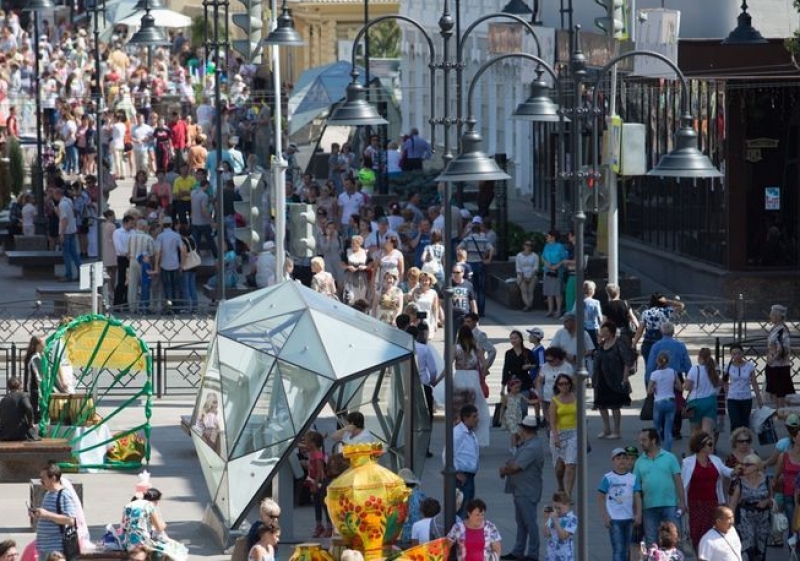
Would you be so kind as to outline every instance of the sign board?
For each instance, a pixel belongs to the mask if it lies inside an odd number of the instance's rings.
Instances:
[[[80,266],[79,288],[82,290],[88,290],[92,289],[92,273],[94,276],[94,287],[103,287],[103,282],[104,270],[102,262],[91,262],[89,263],[85,263]]]
[[[765,210],[780,210],[780,187],[765,187]]]
[[[637,12],[636,22],[637,28],[635,46],[637,50],[648,50],[657,52],[665,56],[677,65],[678,57],[678,44],[680,28],[680,11],[664,9],[644,9]],[[634,59],[634,68],[633,75],[652,78],[676,79],[675,73],[667,64],[653,57],[637,56]]]

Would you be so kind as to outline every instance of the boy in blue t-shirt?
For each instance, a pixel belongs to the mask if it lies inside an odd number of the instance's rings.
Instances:
[[[612,561],[627,561],[628,555],[628,550],[633,534],[634,524],[640,524],[642,508],[641,499],[641,490],[638,478],[629,470],[632,463],[625,449],[616,447],[612,452],[612,461],[613,469],[604,475],[598,488],[598,501],[605,527],[608,529],[612,547]]]

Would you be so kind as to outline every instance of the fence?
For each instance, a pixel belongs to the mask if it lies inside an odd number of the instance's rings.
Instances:
[[[136,315],[119,310],[113,311],[113,315],[131,326],[142,340],[148,344],[152,355],[154,392],[159,397],[166,395],[194,395],[199,385],[205,361],[206,349],[214,331],[214,309],[206,308],[192,314],[168,313]],[[6,379],[15,376],[22,377],[25,369],[24,362],[27,347],[32,337],[38,335],[46,337],[58,327],[64,308],[64,302],[57,299],[52,301],[36,300],[0,303],[0,375]],[[95,374],[99,377],[97,388],[103,393],[123,395],[135,393],[136,380],[119,381],[115,380],[112,372],[102,369]],[[75,310],[85,314],[91,310]]]

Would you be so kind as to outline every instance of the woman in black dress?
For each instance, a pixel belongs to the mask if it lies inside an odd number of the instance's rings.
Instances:
[[[172,155],[171,131],[165,124],[164,118],[158,118],[158,126],[154,129],[153,137],[155,142],[156,160],[157,171],[166,172]]]
[[[612,323],[607,321],[602,324],[599,333],[600,343],[595,354],[594,371],[595,405],[600,412],[604,427],[603,432],[597,437],[608,439],[619,439],[621,424],[621,408],[631,405],[630,392],[630,385],[628,381],[629,372],[633,366],[635,356],[630,346],[620,340],[617,336],[617,327]],[[610,423],[609,410],[613,417],[614,426],[612,431]]]

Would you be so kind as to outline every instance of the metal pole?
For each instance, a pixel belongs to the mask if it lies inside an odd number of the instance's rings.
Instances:
[[[581,121],[586,114],[582,107],[583,80],[586,74],[586,57],[581,52],[579,26],[571,33],[574,43],[574,49],[571,59],[571,68],[574,90],[571,133],[573,154],[570,173],[575,209],[574,213],[576,282],[575,287],[576,345],[576,369],[578,458],[577,465],[577,490],[572,499],[576,502],[578,519],[584,521],[578,528],[577,557],[578,561],[589,561],[588,525],[586,521],[590,518],[588,495],[589,491],[588,480],[587,450],[588,444],[588,428],[586,422],[586,382],[588,375],[585,363],[584,324],[585,311],[583,297],[584,265],[584,228],[586,219],[581,191],[582,174],[580,174],[582,159]]]
[[[103,168],[103,148],[101,140],[101,132],[103,97],[102,84],[102,76],[99,45],[99,16],[100,12],[98,0],[94,2],[94,45],[96,84],[95,115],[95,133],[96,159],[97,211],[97,229],[98,261],[103,264],[103,215],[105,203],[103,186],[106,175]]]
[[[219,15],[220,0],[215,0],[213,6],[214,31],[215,69],[215,89],[214,87],[216,115],[215,123],[216,127],[216,164],[215,173],[216,195],[218,203],[217,215],[217,238],[218,252],[217,275],[217,298],[219,302],[225,301],[225,243],[223,209],[222,167],[222,107],[220,83],[222,74],[221,67],[219,25]]]
[[[273,64],[274,116],[274,128],[275,134],[274,145],[276,154],[272,164],[273,184],[275,191],[275,222],[276,266],[276,280],[283,281],[285,276],[284,269],[286,248],[285,244],[286,222],[286,193],[285,172],[287,164],[282,155],[282,97],[280,61],[280,53],[278,45],[271,46]],[[273,31],[277,26],[277,19],[278,15],[277,0],[273,0],[272,7],[273,18],[272,27]]]
[[[366,101],[369,103],[371,99],[370,92],[370,79],[371,81],[370,68],[369,29],[364,35],[364,55],[365,77],[365,87]],[[369,0],[364,0],[363,8],[364,16],[364,25],[366,26],[369,21]],[[365,141],[368,147],[370,144],[371,128],[369,125],[365,125],[364,131],[365,135]],[[362,154],[364,149],[364,148],[362,148]]]
[[[445,182],[443,186],[443,209],[445,220],[443,241],[445,246],[444,258],[445,278],[443,290],[444,308],[444,372],[445,394],[445,446],[444,485],[445,527],[450,528],[454,524],[456,515],[455,502],[456,483],[455,483],[453,425],[455,414],[453,406],[453,345],[455,336],[453,322],[452,289],[451,273],[454,260],[452,241],[452,215],[450,210],[452,193],[451,183]],[[442,121],[444,126],[443,166],[446,168],[452,157],[449,138],[451,122],[448,117],[450,96],[450,47],[455,23],[449,9],[449,0],[445,0],[442,16],[439,21],[440,31],[443,41],[443,93],[445,112],[445,117]]]
[[[40,50],[40,37],[39,12],[37,9],[34,13],[34,38],[35,60],[33,91],[35,95],[37,157],[34,165],[35,189],[37,202],[36,235],[46,235],[46,226],[44,214],[44,184],[43,151],[42,109],[41,105]]]
[[[607,143],[607,151],[605,162],[607,167],[606,180],[608,188],[609,206],[607,213],[607,257],[608,283],[619,284],[619,234],[618,211],[618,186],[617,175],[611,168],[612,157],[614,150],[610,134]],[[611,94],[609,106],[609,115],[607,131],[611,131],[611,118],[616,115],[617,80],[618,72],[617,65],[613,65],[611,72]],[[619,42],[614,38],[614,45],[613,56],[616,57],[619,53]]]

